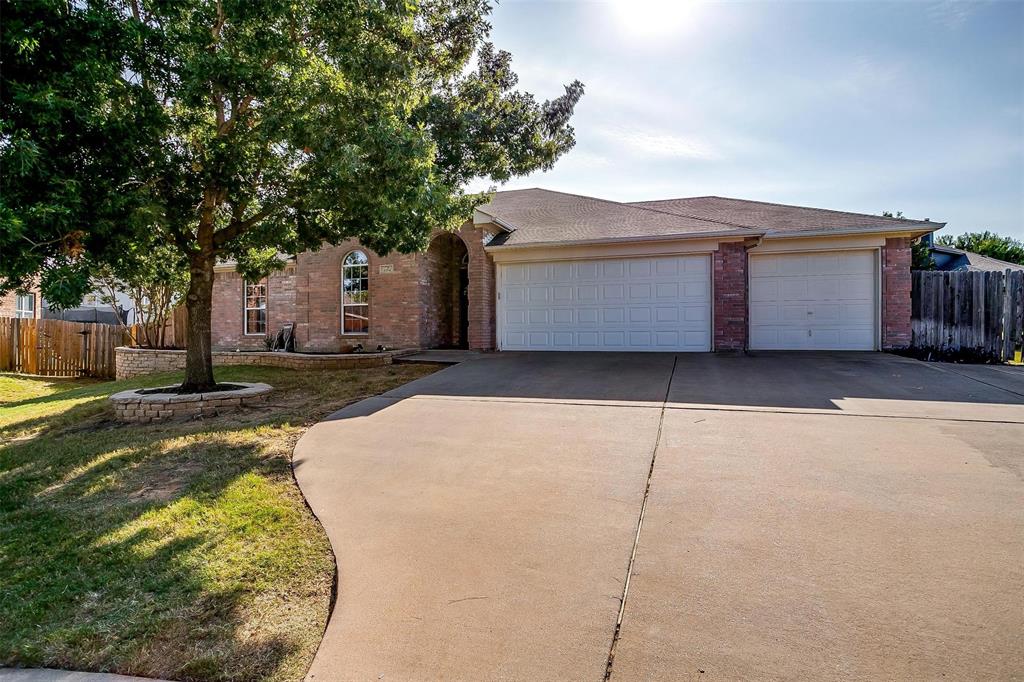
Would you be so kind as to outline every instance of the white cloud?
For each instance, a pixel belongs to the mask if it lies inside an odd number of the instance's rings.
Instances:
[[[686,158],[700,160],[717,160],[721,158],[720,153],[710,144],[697,138],[683,136],[667,132],[620,126],[607,126],[598,128],[594,132],[612,146],[634,155],[651,157],[674,158]]]
[[[958,29],[965,24],[972,14],[978,10],[982,3],[977,1],[963,0],[940,0],[928,6],[928,15],[935,21],[952,30]]]

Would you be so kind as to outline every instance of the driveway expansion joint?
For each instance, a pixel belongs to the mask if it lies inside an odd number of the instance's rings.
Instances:
[[[604,680],[606,682],[612,678],[616,647],[620,638],[628,592],[645,515],[648,503],[658,448],[661,442],[665,415],[671,391],[671,387],[678,361],[678,354],[674,359],[659,417],[658,426],[651,456],[645,488],[641,504],[636,530],[625,577],[620,605],[605,667]]]

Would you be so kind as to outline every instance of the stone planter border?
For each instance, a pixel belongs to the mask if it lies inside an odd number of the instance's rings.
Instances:
[[[393,358],[416,352],[417,349],[403,349],[378,353],[340,354],[314,354],[256,351],[214,351],[212,355],[214,366],[237,365],[251,365],[313,370],[322,369],[344,369],[373,367],[392,364]],[[184,370],[186,350],[147,349],[118,346],[115,350],[116,378],[120,380],[154,373]]]
[[[109,399],[114,406],[116,418],[124,422],[141,423],[209,417],[264,403],[273,389],[270,385],[263,383],[230,382],[243,388],[239,389],[196,394],[158,393],[141,393],[152,389],[139,389],[123,391],[112,395]]]

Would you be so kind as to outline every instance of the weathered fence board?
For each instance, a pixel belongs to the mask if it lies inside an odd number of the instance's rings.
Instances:
[[[913,273],[912,302],[912,346],[918,349],[940,353],[969,354],[1000,362],[1013,358],[1014,352],[1024,344],[1024,271],[1008,271],[1001,272],[937,272],[917,271]]]
[[[115,347],[126,344],[126,336],[123,328],[113,325],[75,322],[51,319],[32,319],[0,318],[0,371],[6,371],[47,376],[87,376],[110,378],[115,376]]]

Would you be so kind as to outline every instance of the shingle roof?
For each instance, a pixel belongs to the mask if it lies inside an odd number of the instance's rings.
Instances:
[[[769,236],[779,236],[794,233],[834,233],[914,230],[933,231],[943,227],[944,223],[884,217],[872,215],[713,196],[634,202],[629,205],[674,213],[706,220],[718,220],[765,232]]]
[[[977,253],[940,245],[935,245],[930,250],[963,257],[952,270],[959,271],[992,271],[1001,272],[1007,269],[1014,270],[1024,270],[1024,265],[1017,264],[989,257]]]
[[[537,188],[496,192],[489,203],[478,207],[478,211],[498,220],[510,231],[495,238],[490,244],[508,246],[597,242],[735,235],[758,236],[760,231],[718,220],[698,218],[638,206]]]

